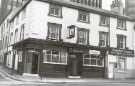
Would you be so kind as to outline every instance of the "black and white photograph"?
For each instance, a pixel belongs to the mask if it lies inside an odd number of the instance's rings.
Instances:
[[[135,86],[135,0],[0,0],[0,86]]]

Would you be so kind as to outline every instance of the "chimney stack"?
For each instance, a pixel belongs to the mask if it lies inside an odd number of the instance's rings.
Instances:
[[[123,4],[121,0],[116,0],[112,1],[111,7],[111,11],[117,13],[121,15],[124,15],[124,8]]]

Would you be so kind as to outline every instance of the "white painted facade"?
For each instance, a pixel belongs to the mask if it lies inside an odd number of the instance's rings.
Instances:
[[[62,17],[64,18],[58,18],[50,16],[48,16],[49,10],[49,3],[45,2],[38,1],[36,0],[32,0],[26,7],[16,15],[14,19],[12,19],[7,29],[6,26],[2,32],[1,36],[0,36],[3,42],[3,47],[5,43],[4,41],[6,38],[7,37],[8,39],[7,44],[8,42],[8,46],[5,45],[1,51],[1,55],[4,58],[3,54],[8,52],[7,57],[6,65],[10,68],[12,68],[13,63],[12,62],[13,55],[12,44],[22,41],[19,37],[20,37],[21,26],[24,24],[25,24],[24,33],[24,39],[31,38],[43,39],[46,40],[47,36],[48,28],[47,23],[49,22],[53,23],[62,24],[61,38],[62,38],[64,42],[75,43],[76,43],[77,37],[77,30],[75,33],[75,37],[71,39],[68,38],[68,31],[67,27],[73,25],[77,26],[78,27],[89,29],[89,45],[95,46],[99,46],[99,31],[109,32],[110,29],[110,47],[118,48],[117,47],[117,34],[121,34],[126,36],[127,38],[127,47],[131,50],[135,50],[135,45],[134,41],[135,39],[134,32],[135,34],[134,27],[134,22],[132,21],[126,21],[127,30],[120,30],[116,28],[117,26],[117,18],[111,17],[110,18],[110,27],[100,26],[100,14],[92,13],[90,12],[89,14],[90,18],[90,22],[89,24],[80,22],[77,21],[78,17],[78,9],[71,8],[64,6],[62,6]],[[107,54],[108,64],[107,63],[108,68],[108,76],[109,78],[113,78],[114,77],[112,73],[113,71],[114,73],[114,66],[112,66],[113,63],[117,63],[117,56]],[[135,68],[134,66],[135,62],[135,58],[133,57],[126,57],[126,69],[129,70],[134,70]],[[11,13],[0,26],[0,30],[4,24],[7,24],[6,21],[12,17],[12,15]],[[18,60],[18,56],[16,53],[15,58],[15,70],[17,70]],[[24,9],[26,10],[26,15],[24,19],[22,19]],[[15,30],[18,29],[18,33],[16,39],[15,36]],[[11,36],[11,33],[13,33],[13,36]],[[18,19],[17,21],[17,17],[18,15]],[[17,41],[15,42],[15,38]]]

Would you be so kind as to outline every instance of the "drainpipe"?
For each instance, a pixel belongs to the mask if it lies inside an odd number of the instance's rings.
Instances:
[[[108,78],[108,58],[110,47],[110,17],[109,19],[108,22],[109,20],[108,29],[108,42],[106,55],[105,62],[105,78]]]

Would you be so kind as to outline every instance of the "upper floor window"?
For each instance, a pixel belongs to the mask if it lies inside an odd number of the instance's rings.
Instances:
[[[107,46],[108,42],[108,33],[106,32],[99,32],[99,46]]]
[[[10,41],[11,43],[9,44],[12,44],[14,40],[13,39],[13,31],[10,36]]]
[[[15,32],[14,42],[17,42],[18,40],[18,29],[16,29]]]
[[[62,17],[62,7],[58,5],[52,4],[50,4],[49,13],[49,15],[57,17]]]
[[[100,18],[100,25],[107,26],[109,25],[109,17],[101,15]]]
[[[77,43],[82,44],[88,44],[89,42],[89,30],[87,29],[82,28],[78,28],[78,34]]]
[[[126,47],[126,36],[121,35],[117,35],[117,47],[120,49],[125,49]]]
[[[118,19],[117,22],[117,28],[119,29],[126,30],[126,21],[121,19]]]
[[[21,27],[20,36],[20,40],[23,40],[24,38],[24,31],[25,27],[24,23]]]
[[[62,25],[60,24],[52,23],[48,23],[48,37],[46,38],[54,40],[60,40],[61,36],[61,31]]]
[[[103,67],[104,66],[103,62],[104,64],[104,60],[103,57],[98,55],[99,56],[95,55],[84,55],[83,60],[83,64],[86,66],[99,66]]]
[[[89,12],[79,11],[78,21],[86,23],[89,23],[90,21],[89,16]]]
[[[65,50],[43,50],[43,55],[45,64],[46,63],[61,63],[66,64],[67,62],[67,54]]]

